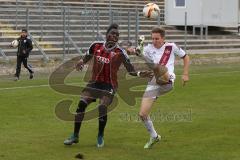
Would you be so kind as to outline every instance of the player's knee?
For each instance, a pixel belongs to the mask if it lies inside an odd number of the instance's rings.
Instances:
[[[79,102],[78,107],[76,111],[77,113],[84,112],[85,112],[86,107],[88,106],[88,102],[83,99],[82,98]]]
[[[159,65],[155,66],[153,70],[155,75],[155,76],[160,77],[167,73],[168,71],[167,67],[162,65]]]
[[[81,96],[81,100],[88,104],[88,105],[93,102],[96,102],[96,99],[91,98],[93,97],[87,96]]]
[[[99,105],[98,107],[99,113],[100,118],[101,117],[107,115],[107,106],[103,105]]]
[[[100,101],[100,105],[106,106],[106,107],[110,105],[112,103],[113,99],[112,95],[111,97],[106,97],[108,96],[101,98]]]
[[[76,109],[77,114],[75,116],[75,122],[82,122],[82,121],[84,118],[85,110],[88,104],[86,104],[88,103],[83,100],[80,100],[78,106],[77,111]]]

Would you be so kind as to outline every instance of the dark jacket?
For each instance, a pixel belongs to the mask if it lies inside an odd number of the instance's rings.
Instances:
[[[18,45],[17,56],[28,57],[30,53],[33,48],[32,42],[31,39],[30,39],[27,37],[20,37],[17,39],[19,43]]]

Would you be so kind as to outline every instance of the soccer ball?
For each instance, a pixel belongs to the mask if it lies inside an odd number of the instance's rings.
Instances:
[[[154,3],[149,3],[145,5],[143,9],[143,14],[146,18],[153,19],[157,19],[159,17],[160,13],[160,9],[158,5]]]
[[[17,47],[19,43],[18,40],[15,40],[11,42],[11,46],[16,48]]]

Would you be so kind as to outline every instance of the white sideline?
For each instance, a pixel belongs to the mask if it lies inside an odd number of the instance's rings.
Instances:
[[[36,88],[47,87],[51,86],[48,84],[46,85],[36,85],[30,86],[16,87],[2,88],[0,88],[0,91],[9,90],[21,89]],[[73,85],[82,84],[80,83],[69,83],[65,84],[58,84],[61,85]],[[51,85],[54,86],[58,86],[56,85]]]
[[[37,85],[29,86],[17,87],[1,88],[0,87],[0,91],[8,90],[23,89],[34,88],[49,87],[50,85],[48,84],[46,85]],[[205,73],[197,74],[199,73],[191,74],[189,75],[191,76],[195,76],[204,75],[208,74],[209,75],[226,74],[233,73],[239,73],[240,71],[230,71],[228,72],[221,72],[209,73]],[[79,85],[82,83],[68,83],[66,84],[58,84],[61,85]],[[182,76],[180,75],[175,75],[178,76]]]

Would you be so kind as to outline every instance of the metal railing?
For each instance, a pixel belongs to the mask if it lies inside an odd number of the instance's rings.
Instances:
[[[64,51],[67,51],[65,49],[67,48],[65,47],[66,45],[65,37],[66,38],[70,41],[68,42],[72,42],[71,43],[74,47],[78,53],[80,55],[84,55],[84,53],[83,53],[81,48],[78,47],[76,43],[75,43],[70,35],[65,31],[64,34],[65,38],[64,36],[64,42],[63,47],[64,45]],[[65,59],[65,54],[63,54],[63,59]]]
[[[121,34],[120,41],[125,40],[132,41],[133,44],[137,43],[138,37],[142,29],[141,23],[142,23],[142,14],[137,8],[132,10],[125,10],[115,9],[111,7],[111,1],[109,1],[110,7],[103,10],[95,9],[78,9],[75,7],[57,6],[57,8],[45,10],[43,0],[38,0],[38,8],[32,9],[24,8],[20,8],[16,5],[16,19],[15,23],[18,30],[22,27],[26,27],[31,33],[40,37],[38,41],[42,41],[46,35],[52,39],[50,40],[56,41],[56,48],[62,48],[63,57],[70,53],[71,50],[76,50],[68,46],[74,45],[68,41],[72,40],[75,44],[81,44],[81,48],[85,51],[92,42],[98,40],[104,40],[105,34],[100,33],[105,33],[107,25],[110,23],[118,23],[120,26]],[[159,17],[152,25],[163,25],[163,17]],[[43,49],[39,46],[37,42],[34,42],[46,60],[48,60],[47,56]],[[63,37],[63,43],[59,45],[59,39],[55,40],[54,36],[59,37],[59,35]],[[61,30],[58,32],[49,33],[49,30]],[[49,16],[49,12],[54,12],[55,15],[53,17]],[[20,0],[16,0],[16,4],[21,4],[20,3]],[[37,30],[37,32],[31,32],[31,30]],[[68,35],[70,36],[66,36],[66,32]],[[33,41],[35,39],[32,37]]]
[[[16,9],[15,22],[15,28],[17,31],[18,27],[18,8],[19,10],[18,0],[16,0]]]
[[[49,60],[49,58],[41,47],[38,43],[30,33],[29,31],[28,35],[34,44],[38,49],[43,56],[43,60],[46,62],[50,61]]]
[[[0,49],[0,53],[3,57],[3,59],[7,62],[9,62],[9,59],[1,48]]]

